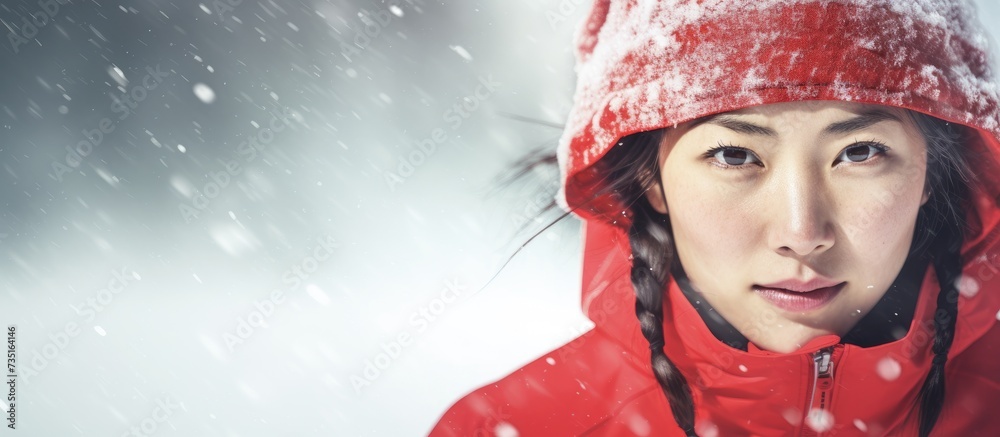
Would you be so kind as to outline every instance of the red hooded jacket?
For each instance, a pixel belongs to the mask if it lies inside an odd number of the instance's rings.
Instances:
[[[966,213],[971,230],[961,251],[964,262],[955,338],[946,363],[945,404],[932,434],[936,436],[995,436],[1000,432],[1000,319],[1000,122],[998,91],[993,75],[989,50],[971,6],[957,1],[824,0],[698,1],[598,0],[577,33],[578,82],[572,111],[558,151],[563,184],[558,201],[584,220],[583,311],[597,327],[498,381],[465,395],[444,414],[429,435],[434,437],[457,436],[682,435],[650,367],[650,350],[635,317],[627,234],[629,219],[612,198],[592,200],[602,177],[600,159],[622,136],[686,122],[704,116],[756,105],[803,100],[842,100],[907,108],[967,126],[979,134],[970,142],[979,183],[971,188],[973,201]],[[664,301],[665,351],[689,381],[695,401],[696,429],[701,436],[780,435],[866,436],[917,434],[916,396],[931,366],[935,303],[939,288],[932,265],[927,267],[910,330],[899,340],[868,348],[843,343],[835,334],[818,338],[791,354],[770,353],[749,345],[747,352],[719,342],[671,278]],[[824,411],[826,422],[819,433],[804,417],[813,407]]]

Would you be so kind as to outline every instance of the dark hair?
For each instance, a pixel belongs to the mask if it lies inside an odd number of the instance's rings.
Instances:
[[[593,199],[612,195],[627,209],[624,213],[632,218],[628,233],[632,254],[631,280],[636,298],[635,310],[642,334],[651,344],[651,363],[655,376],[667,398],[675,421],[690,437],[695,435],[695,415],[692,394],[686,378],[663,351],[662,304],[670,273],[678,264],[671,226],[667,215],[656,212],[644,196],[660,175],[658,157],[661,140],[668,127],[624,136],[599,162],[607,177]],[[928,255],[933,263],[940,288],[934,319],[935,334],[932,346],[933,358],[931,368],[918,394],[920,437],[929,436],[941,411],[945,393],[945,363],[953,340],[958,309],[958,281],[963,265],[960,253],[966,228],[965,212],[972,178],[966,146],[972,134],[969,129],[921,113],[906,111],[927,141],[926,187],[931,190],[930,199],[919,210],[909,256]],[[555,156],[551,153],[523,160],[517,164],[520,176],[536,167],[555,162]],[[556,208],[554,200],[542,212]],[[556,222],[567,216],[567,211]]]

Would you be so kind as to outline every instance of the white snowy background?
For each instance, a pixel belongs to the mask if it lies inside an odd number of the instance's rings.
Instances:
[[[17,432],[5,428],[0,434],[32,436],[122,435],[134,428],[156,436],[424,436],[448,407],[466,392],[499,378],[592,327],[579,311],[579,225],[571,218],[530,243],[489,286],[477,292],[541,223],[518,227],[556,192],[542,176],[494,193],[498,176],[529,151],[554,147],[561,130],[519,117],[561,124],[569,110],[574,84],[571,36],[588,0],[427,1],[143,0],[117,3],[73,0],[49,14],[35,1],[3,2],[0,17],[8,37],[0,41],[0,185],[0,327],[17,326]],[[105,121],[103,138],[80,160],[66,154]],[[1000,5],[980,0],[982,19],[989,29],[1000,24]],[[252,136],[266,140],[252,162],[239,144]],[[418,154],[418,141],[434,141],[434,135],[445,140]],[[165,76],[155,85],[144,77],[158,66]],[[182,213],[182,204],[196,209],[197,217]],[[454,104],[476,107],[460,115]],[[240,170],[222,176],[234,161]],[[284,299],[265,303],[277,291]],[[117,103],[127,93],[134,101]]]

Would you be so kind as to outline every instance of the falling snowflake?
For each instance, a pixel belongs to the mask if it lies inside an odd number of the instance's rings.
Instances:
[[[122,87],[126,87],[128,85],[128,81],[125,77],[123,71],[118,67],[112,64],[108,69],[108,73],[115,82]]]
[[[216,97],[214,91],[207,85],[203,83],[198,83],[193,86],[193,91],[196,96],[200,100],[204,103],[209,104],[214,102]]]
[[[321,288],[314,284],[310,284],[306,287],[306,291],[309,296],[318,303],[325,306],[330,304],[330,300],[326,294]]]
[[[878,362],[876,371],[880,377],[887,381],[894,381],[901,375],[901,364],[893,358],[887,357]]]
[[[628,427],[632,434],[638,436],[646,436],[650,435],[651,427],[647,419],[640,415],[636,414],[631,416],[628,420]]]
[[[828,411],[821,409],[813,408],[806,417],[806,425],[813,430],[820,433],[825,432],[833,428],[834,419],[831,413]]]
[[[705,421],[696,425],[696,431],[699,436],[706,437],[719,437],[719,430],[717,425],[710,421]]]
[[[451,45],[450,48],[454,51],[460,56],[467,61],[471,61],[472,57],[470,53],[463,47],[459,45]]]
[[[497,437],[518,437],[519,435],[518,431],[514,426],[507,422],[499,422],[494,429],[494,432]]]
[[[955,285],[958,289],[961,295],[966,298],[971,298],[978,294],[980,287],[979,283],[973,278],[966,275],[961,275],[955,280]]]
[[[796,426],[801,423],[801,415],[799,410],[795,408],[790,408],[785,410],[782,414],[783,418],[791,425]]]

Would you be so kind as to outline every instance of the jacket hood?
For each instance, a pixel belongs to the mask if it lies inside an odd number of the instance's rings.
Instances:
[[[973,5],[958,1],[821,0],[704,1],[597,0],[576,33],[578,82],[569,119],[558,148],[562,185],[556,201],[584,221],[583,311],[601,331],[635,352],[648,368],[648,343],[642,338],[635,315],[621,302],[635,302],[630,279],[629,210],[612,197],[595,198],[604,176],[601,158],[625,135],[681,124],[700,117],[763,104],[805,100],[837,100],[893,106],[917,111],[966,126],[977,134],[967,146],[972,148],[972,168],[978,179],[966,214],[970,230],[961,251],[966,264],[953,356],[995,324],[1000,304],[1000,260],[994,248],[1000,229],[1000,160],[1000,102],[986,35],[978,25]],[[912,327],[933,318],[933,297],[938,291],[934,279],[926,280]],[[665,324],[678,310],[698,321],[689,304],[671,296],[663,301],[687,308],[664,308]],[[819,339],[813,350],[832,339]]]

